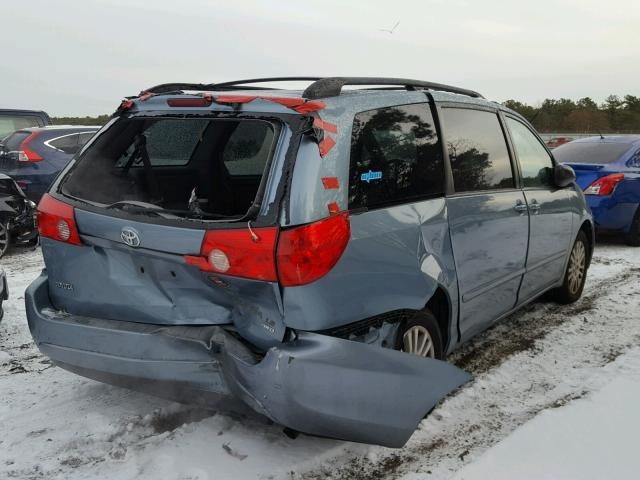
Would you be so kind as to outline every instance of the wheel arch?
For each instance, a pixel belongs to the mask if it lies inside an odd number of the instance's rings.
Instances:
[[[430,310],[436,318],[438,322],[438,326],[442,337],[442,342],[443,352],[448,352],[450,348],[450,342],[452,338],[455,338],[451,331],[453,323],[452,318],[452,308],[451,299],[445,288],[440,285],[439,284],[427,302],[425,308]]]
[[[584,232],[586,236],[589,243],[588,247],[588,251],[587,266],[590,265],[595,245],[595,230],[593,224],[590,220],[584,220],[578,232]]]

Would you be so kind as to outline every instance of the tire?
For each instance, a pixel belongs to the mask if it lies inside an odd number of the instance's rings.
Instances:
[[[580,231],[575,241],[571,251],[564,276],[563,285],[553,291],[553,296],[555,301],[562,304],[567,304],[575,302],[581,297],[585,284],[587,271],[589,250],[589,243],[586,234],[582,231]]]
[[[628,245],[637,247],[640,246],[640,206],[635,215],[629,232],[626,239]]]
[[[26,244],[27,247],[36,248],[39,244],[39,236],[36,236],[36,237],[28,241]]]
[[[401,323],[396,336],[396,350],[441,360],[444,358],[441,334],[436,317],[427,309],[416,312],[413,316]]]
[[[10,235],[6,223],[0,223],[0,259],[6,253],[10,245]]]

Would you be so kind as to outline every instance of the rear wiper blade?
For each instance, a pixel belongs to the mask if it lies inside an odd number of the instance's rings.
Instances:
[[[164,210],[163,208],[155,204],[144,202],[130,200],[132,201],[118,201],[107,206],[106,209],[127,209],[127,207],[134,207],[138,210]]]
[[[155,204],[137,201],[119,201],[107,206],[106,209],[121,209],[131,213],[139,213],[154,214],[160,216],[169,215],[186,218],[195,219],[212,219],[216,220],[236,218],[235,216],[229,216],[213,214],[202,212],[195,212],[190,210],[174,209],[166,209]]]

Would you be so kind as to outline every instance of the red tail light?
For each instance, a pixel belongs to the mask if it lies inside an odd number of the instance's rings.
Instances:
[[[200,256],[185,256],[186,263],[197,266],[202,271],[219,273],[234,276],[269,281],[276,281],[277,277],[274,254],[278,231],[277,227],[264,228],[228,230],[211,230],[206,232],[201,249]]]
[[[43,157],[36,153],[31,150],[28,146],[33,139],[38,136],[39,132],[33,132],[23,141],[20,147],[18,155],[18,160],[22,162],[37,162],[43,160]]]
[[[199,257],[188,255],[184,257],[187,264],[197,266],[202,272],[215,272],[232,276],[268,281],[279,281],[284,286],[304,285],[319,279],[330,271],[340,258],[350,238],[350,227],[347,213],[340,213],[314,223],[282,231],[276,227],[230,230],[212,230],[206,232]]]
[[[292,286],[308,284],[320,278],[329,272],[338,261],[345,249],[350,237],[350,226],[347,212],[334,215],[314,223],[300,227],[282,231],[279,238],[277,254],[278,273],[281,284],[285,286]]]
[[[618,173],[612,174],[600,178],[595,181],[588,187],[584,191],[584,195],[592,195],[603,196],[610,195],[614,190],[617,184],[625,178],[623,173]]]
[[[59,241],[77,245],[82,243],[79,236],[74,216],[74,211],[73,207],[65,203],[58,201],[46,193],[40,201],[38,207],[38,228],[41,236]]]

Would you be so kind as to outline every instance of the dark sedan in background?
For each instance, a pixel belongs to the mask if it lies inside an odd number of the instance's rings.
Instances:
[[[10,176],[16,181],[27,197],[37,203],[57,175],[100,127],[94,126],[53,126],[41,128],[25,128],[15,131],[4,139],[0,144],[0,172]]]

